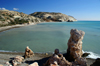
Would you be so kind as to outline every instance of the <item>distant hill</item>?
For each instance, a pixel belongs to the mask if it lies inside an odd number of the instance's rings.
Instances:
[[[77,21],[74,17],[66,15],[61,13],[49,12],[36,12],[29,15],[40,18],[44,20],[45,21],[50,22],[55,21],[59,22],[68,21]]]
[[[65,14],[52,12],[53,13],[47,12],[36,12],[29,15],[25,14],[22,12],[13,11],[5,10],[0,10],[0,26],[14,25],[17,24],[28,24],[33,23],[46,22],[55,22],[53,21],[57,22],[70,21],[77,21],[74,17],[66,15]]]
[[[4,10],[0,10],[0,26],[12,25],[19,24],[27,24],[31,23],[44,22],[44,20],[30,15],[25,14],[21,12],[14,11]]]

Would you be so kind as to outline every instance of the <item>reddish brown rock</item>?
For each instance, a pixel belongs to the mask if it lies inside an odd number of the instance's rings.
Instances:
[[[34,56],[34,54],[32,50],[27,46],[25,50],[25,56],[24,54],[25,58],[29,58],[33,56]]]
[[[72,66],[72,63],[68,62],[65,58],[65,57],[63,57],[63,55],[59,53],[59,54],[57,53],[57,54],[53,54],[53,56],[48,59],[44,66],[58,66],[59,65],[59,66]],[[58,50],[57,50],[58,51]],[[58,55],[57,54],[58,54]]]
[[[35,62],[29,65],[30,66],[39,66],[37,62]]]
[[[81,31],[79,31],[76,29],[71,29],[70,33],[71,35],[69,40],[68,43],[67,56],[68,57],[70,61],[74,61],[78,56],[81,57],[83,53],[82,52],[82,42],[85,32]]]

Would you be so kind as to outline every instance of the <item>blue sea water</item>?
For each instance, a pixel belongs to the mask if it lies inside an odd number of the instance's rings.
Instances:
[[[92,54],[91,56],[90,54],[90,58],[92,56],[94,58],[100,57],[99,54],[100,56],[100,21],[77,21],[75,22],[54,22],[44,23],[40,23],[36,25],[26,26],[24,27],[11,29],[0,33],[0,50],[3,51],[1,50],[8,51],[19,51],[24,52],[24,51],[26,47],[27,46],[28,46],[35,52],[39,52],[43,53],[47,52],[51,53],[55,50],[54,49],[58,48],[62,53],[66,52],[67,48],[67,44],[68,40],[70,37],[70,30],[72,29],[76,29],[81,30],[85,32],[85,35],[83,41],[83,50],[84,52],[88,52]]]

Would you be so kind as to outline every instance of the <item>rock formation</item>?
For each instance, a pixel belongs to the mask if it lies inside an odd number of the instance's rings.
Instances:
[[[71,35],[69,40],[68,43],[67,56],[68,57],[70,61],[74,61],[76,58],[81,57],[83,53],[82,52],[82,43],[83,37],[85,33],[86,32],[80,31],[79,31],[76,29],[71,29],[70,33]]]
[[[13,66],[16,66],[22,63],[24,59],[24,58],[20,56],[18,56],[14,57],[14,61],[13,59],[12,62]]]
[[[100,58],[97,58],[94,63],[89,66],[100,66]]]
[[[66,15],[61,13],[49,12],[36,12],[29,15],[40,18],[47,22],[51,22],[49,21],[53,22],[52,21],[58,22],[69,21],[67,20],[73,21],[77,21],[74,17]]]
[[[39,66],[37,62],[35,62],[29,65],[30,66]]]
[[[72,63],[67,61],[65,58],[64,56],[63,58],[63,55],[59,53],[58,54],[59,50],[60,49],[55,49],[55,52],[52,57],[50,57],[44,65],[45,66],[59,66],[57,65],[62,66],[72,66]],[[57,51],[58,52],[56,52],[56,51]]]
[[[0,25],[9,25],[22,24],[26,24],[30,22],[30,23],[43,22],[44,22],[42,18],[41,20],[40,18],[29,15],[25,14],[21,12],[14,11],[4,10],[0,10]]]
[[[25,56],[24,54],[25,58],[29,58],[33,56],[34,56],[34,54],[32,50],[27,46],[25,50]]]
[[[57,22],[70,21],[77,21],[74,17],[70,16],[60,13],[50,12],[52,13],[48,12],[36,12],[29,15],[25,14],[21,12],[14,11],[4,10],[0,10],[0,26],[5,25],[9,25],[22,24],[29,24],[34,23],[47,22],[55,22],[53,21]]]
[[[3,66],[1,63],[0,66]]]

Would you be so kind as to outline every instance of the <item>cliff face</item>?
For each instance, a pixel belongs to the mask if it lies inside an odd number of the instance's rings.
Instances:
[[[77,21],[74,17],[70,16],[60,13],[50,12],[52,13],[48,12],[36,12],[29,15],[40,18],[44,20],[45,21],[49,22],[52,21],[50,22],[55,21],[59,22],[68,21]]]
[[[73,21],[77,21],[74,17],[70,16],[60,13],[56,13],[52,12],[53,13],[47,12],[36,12],[29,15],[25,14],[21,12],[14,11],[4,10],[0,10],[0,26],[4,25],[3,26],[9,25],[22,24],[26,24],[35,23],[39,22],[37,23],[42,22],[55,22],[53,21],[58,22],[69,21],[67,22]]]
[[[21,12],[14,11],[4,10],[0,10],[0,25],[7,25],[11,24],[9,25],[20,24],[25,24],[26,22],[26,24],[40,22],[45,22],[41,19],[30,15],[25,14]]]

